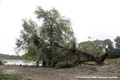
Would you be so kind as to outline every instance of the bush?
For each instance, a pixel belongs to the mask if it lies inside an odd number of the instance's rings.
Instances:
[[[73,66],[73,62],[71,61],[67,61],[63,62],[60,62],[56,64],[56,68],[68,68]]]

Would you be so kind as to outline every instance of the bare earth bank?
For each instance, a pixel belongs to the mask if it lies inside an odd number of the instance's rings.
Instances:
[[[20,74],[23,78],[23,80],[26,78],[33,79],[31,80],[120,80],[120,66],[119,68],[120,64],[120,59],[115,59],[109,60],[110,59],[106,60],[106,64],[102,66],[92,65],[82,65],[72,68],[58,69],[52,68],[36,67],[31,67],[15,66],[4,66],[6,65],[0,66],[0,68],[10,72],[11,70],[11,73],[16,73]],[[90,78],[92,79],[88,78],[90,79],[86,78],[79,78],[81,77],[86,77],[84,76],[89,77],[98,77],[96,78]],[[106,78],[98,78],[100,77],[108,77]],[[109,77],[113,77],[113,78],[112,79]],[[118,77],[115,79],[114,77]],[[76,78],[77,76],[78,78]]]

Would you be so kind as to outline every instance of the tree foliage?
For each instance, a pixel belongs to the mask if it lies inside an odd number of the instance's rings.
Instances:
[[[104,45],[102,40],[98,40],[90,41],[91,40],[88,41],[79,43],[79,48],[80,50],[88,53],[92,55],[94,59],[92,60],[94,60],[99,64],[103,63],[107,55],[106,50],[105,49],[106,45],[105,43]],[[90,39],[90,38],[89,37],[89,39]]]
[[[65,58],[62,58],[67,54],[71,52],[62,49],[64,45],[64,47],[70,48],[74,45],[71,42],[75,40],[73,31],[71,27],[71,23],[70,20],[60,15],[58,11],[55,9],[54,8],[48,11],[49,10],[44,10],[40,7],[39,6],[35,12],[37,16],[37,19],[42,20],[42,25],[38,26],[37,25],[34,21],[30,20],[23,20],[23,30],[21,31],[21,35],[19,39],[17,39],[16,46],[17,44],[17,49],[19,50],[23,49],[22,50],[26,51],[26,55],[28,56],[32,56],[34,60],[35,58],[37,62],[37,66],[39,63],[39,61],[43,61],[43,66],[49,65],[47,66],[53,66],[58,62],[64,59],[65,61]]]
[[[120,36],[117,36],[115,39],[116,44],[115,42],[116,49],[118,49],[119,51],[120,47]]]
[[[120,36],[117,36],[114,41],[115,41],[115,46],[114,55],[112,55],[116,58],[120,57]]]

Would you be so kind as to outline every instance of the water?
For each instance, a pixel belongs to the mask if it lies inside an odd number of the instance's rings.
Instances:
[[[3,64],[8,65],[24,65],[31,66],[35,66],[36,65],[35,62],[31,61],[21,60],[4,60],[5,63]],[[41,65],[42,64],[38,65],[41,66]]]

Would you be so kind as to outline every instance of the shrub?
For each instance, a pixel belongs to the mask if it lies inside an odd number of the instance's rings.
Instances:
[[[71,61],[67,61],[63,62],[60,62],[56,64],[56,68],[68,68],[73,66],[73,62]]]

